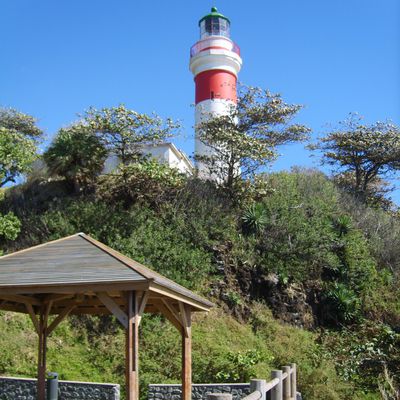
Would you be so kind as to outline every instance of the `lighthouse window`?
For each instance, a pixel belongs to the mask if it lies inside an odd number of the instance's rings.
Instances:
[[[202,21],[200,25],[201,37],[212,36],[222,36],[229,37],[230,35],[230,31],[229,22],[223,18],[215,17],[210,17]]]

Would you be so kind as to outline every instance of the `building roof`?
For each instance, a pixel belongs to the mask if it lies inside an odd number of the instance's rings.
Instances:
[[[89,295],[98,291],[139,290],[148,290],[159,297],[166,296],[189,304],[193,307],[193,311],[208,310],[213,304],[189,290],[88,236],[83,233],[80,233],[33,247],[0,257],[0,300],[10,298],[9,294],[23,295],[27,294],[60,293],[85,293]]]

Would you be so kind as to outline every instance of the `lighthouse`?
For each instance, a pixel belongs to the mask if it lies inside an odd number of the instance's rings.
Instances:
[[[193,74],[195,83],[195,156],[212,156],[214,150],[199,140],[199,133],[198,126],[210,118],[226,115],[237,102],[237,79],[242,63],[239,47],[230,39],[230,20],[213,7],[210,13],[199,20],[200,40],[191,47],[190,56],[190,69]],[[210,175],[206,165],[199,160],[196,165],[199,177],[206,179],[217,179]]]

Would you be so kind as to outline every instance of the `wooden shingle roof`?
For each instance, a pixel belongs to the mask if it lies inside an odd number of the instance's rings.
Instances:
[[[19,295],[45,293],[81,293],[88,293],[92,291],[133,290],[149,290],[162,296],[168,296],[192,305],[193,310],[207,310],[214,305],[200,296],[150,269],[86,235],[82,233],[74,235],[0,257],[0,300],[10,294]]]

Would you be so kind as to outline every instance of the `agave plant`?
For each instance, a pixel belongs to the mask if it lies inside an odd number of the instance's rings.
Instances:
[[[343,216],[340,216],[335,220],[333,224],[338,233],[341,237],[347,234],[352,228],[352,220],[350,216],[346,215],[341,215]]]
[[[327,295],[328,299],[333,307],[335,313],[336,318],[341,321],[346,323],[354,321],[359,316],[360,306],[360,301],[358,297],[355,292],[342,283],[335,283],[333,287],[328,291]]]
[[[264,229],[268,222],[268,216],[265,207],[262,203],[254,203],[247,208],[244,212],[242,218],[243,225],[246,231],[252,233],[259,233]]]

